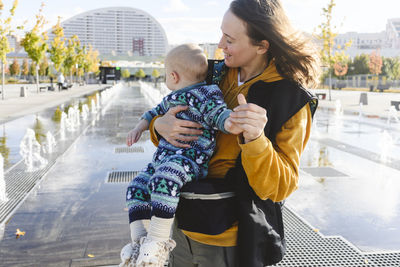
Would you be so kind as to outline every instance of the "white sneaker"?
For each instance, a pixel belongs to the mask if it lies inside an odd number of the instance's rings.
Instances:
[[[136,261],[139,254],[140,246],[140,240],[138,239],[134,241],[133,242],[126,245],[122,248],[120,256],[121,258],[121,262],[118,267],[136,267]]]
[[[163,267],[169,257],[169,253],[175,248],[176,244],[174,240],[170,239],[163,241],[159,241],[153,240],[148,237],[142,237],[140,241],[140,250],[139,255],[136,262],[136,267]]]

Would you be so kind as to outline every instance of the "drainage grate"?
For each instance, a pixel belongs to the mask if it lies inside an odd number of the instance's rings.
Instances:
[[[383,267],[394,266],[400,266],[400,252],[384,253],[364,253],[350,243],[342,237],[338,236],[325,236],[318,232],[314,231],[313,227],[308,224],[290,209],[284,206],[283,214],[285,225],[285,233],[287,241],[287,252],[283,260],[274,266],[289,266],[296,267],[300,266],[305,267],[326,266],[326,267],[349,266],[379,266]]]
[[[141,146],[136,146],[134,147],[119,147],[115,148],[115,153],[144,153],[144,148]]]
[[[307,167],[305,168],[300,168],[304,171],[310,174],[315,177],[345,177],[349,176],[331,167]]]
[[[138,173],[138,171],[113,171],[108,173],[107,179],[106,183],[129,183]]]

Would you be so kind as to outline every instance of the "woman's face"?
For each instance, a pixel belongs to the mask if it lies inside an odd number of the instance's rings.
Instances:
[[[225,64],[229,67],[244,67],[250,65],[253,61],[258,55],[256,50],[260,47],[252,44],[250,39],[247,34],[247,31],[245,23],[231,12],[229,9],[225,14],[221,25],[222,35],[221,39],[218,45],[218,47],[222,49],[224,53],[225,60]]]

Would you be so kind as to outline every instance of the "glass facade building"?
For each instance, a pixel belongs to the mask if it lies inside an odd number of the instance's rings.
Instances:
[[[64,29],[64,33],[65,37],[69,38],[74,35],[78,36],[82,45],[86,45],[91,44],[94,49],[98,50],[101,56],[108,55],[118,56],[122,55],[133,56],[160,56],[165,55],[168,47],[168,41],[164,30],[160,24],[149,14],[141,10],[128,7],[111,7],[105,8],[97,9],[82,13],[66,20],[60,24]],[[50,43],[54,37],[49,28],[48,33]]]

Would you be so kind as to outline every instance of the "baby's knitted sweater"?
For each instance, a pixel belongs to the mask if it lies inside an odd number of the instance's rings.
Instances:
[[[202,125],[203,134],[195,141],[188,142],[191,148],[179,148],[172,145],[162,138],[159,143],[158,147],[153,159],[155,163],[162,160],[167,156],[181,155],[187,158],[199,167],[198,179],[207,176],[208,163],[213,153],[215,146],[215,139],[216,131],[220,130],[227,133],[224,128],[224,123],[231,112],[227,107],[223,99],[222,93],[217,85],[206,85],[204,81],[172,92],[163,98],[160,104],[143,114],[142,118],[150,122],[156,116],[165,114],[171,107],[180,106],[188,106],[187,110],[177,113],[176,117],[180,119],[194,121]]]

